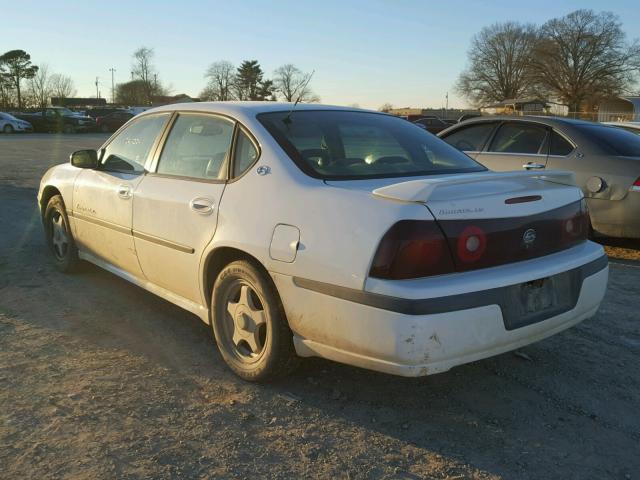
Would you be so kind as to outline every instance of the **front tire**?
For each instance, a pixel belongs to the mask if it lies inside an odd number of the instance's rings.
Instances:
[[[68,218],[62,197],[59,195],[54,195],[48,202],[43,219],[46,238],[47,243],[53,255],[54,263],[59,270],[65,273],[69,273],[77,270],[80,261],[78,257],[78,251],[71,233]]]
[[[71,125],[65,125],[63,129],[63,132],[66,134],[72,134],[76,133],[76,129],[75,126]]]
[[[297,363],[292,337],[280,298],[270,278],[248,261],[235,261],[226,266],[219,274],[212,291],[212,330],[221,355],[227,364],[238,376],[247,381],[266,382],[285,375],[293,370]]]
[[[14,129],[12,125],[8,124],[6,125],[5,125],[3,129],[3,133],[7,134],[11,134],[14,133]]]

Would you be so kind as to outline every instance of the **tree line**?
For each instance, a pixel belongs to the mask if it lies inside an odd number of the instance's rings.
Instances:
[[[575,11],[563,17],[552,19],[540,26],[514,22],[498,23],[484,28],[473,37],[468,53],[468,67],[460,74],[456,86],[457,91],[475,106],[479,106],[508,99],[530,97],[549,99],[567,107],[571,113],[589,110],[604,98],[631,93],[640,72],[640,46],[637,41],[628,42],[618,17],[610,12],[596,12],[584,9]]]
[[[72,79],[66,75],[52,72],[47,64],[35,65],[31,62],[31,56],[23,50],[12,50],[0,55],[0,109],[5,109],[29,107],[46,107],[51,97],[67,98],[76,95],[76,90]]]
[[[257,60],[245,60],[237,67],[229,61],[221,60],[211,64],[205,72],[206,85],[199,96],[202,101],[227,101],[231,100],[250,101],[261,101],[316,102],[320,99],[309,86],[312,74],[304,72],[292,64],[285,64],[275,70],[272,78],[268,78]],[[150,105],[155,97],[169,94],[171,88],[163,85],[159,78],[153,62],[154,52],[151,48],[143,47],[133,52],[132,81],[117,84],[115,99],[117,103],[131,105]]]

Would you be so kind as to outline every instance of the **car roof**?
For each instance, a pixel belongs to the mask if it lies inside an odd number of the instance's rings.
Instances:
[[[489,121],[524,121],[535,122],[553,126],[554,125],[565,125],[569,126],[592,125],[595,123],[589,121],[567,118],[563,117],[531,115],[521,116],[497,115],[493,116],[482,116],[469,119],[462,122],[466,125]]]
[[[254,116],[263,113],[289,111],[294,107],[294,103],[263,101],[265,102],[251,101],[230,101],[226,102],[200,102],[178,103],[157,107],[146,111],[145,113],[182,110],[199,111],[226,114],[230,116],[245,115],[250,115]],[[304,104],[300,103],[295,106],[295,111],[324,110],[360,111],[365,112],[374,112],[374,111],[350,107],[316,104]]]

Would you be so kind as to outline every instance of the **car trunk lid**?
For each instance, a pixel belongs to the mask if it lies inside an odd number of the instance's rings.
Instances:
[[[546,171],[544,172],[526,172],[484,173],[446,176],[405,181],[383,186],[373,190],[372,195],[394,201],[422,203],[431,211],[444,235],[457,271],[464,271],[484,268],[547,255],[570,247],[586,240],[588,228],[588,216],[581,192],[575,185],[572,172]]]

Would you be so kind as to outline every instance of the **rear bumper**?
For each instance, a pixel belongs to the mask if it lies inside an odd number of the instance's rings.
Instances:
[[[404,376],[419,376],[447,371],[455,366],[515,349],[557,333],[595,314],[604,295],[608,277],[608,267],[601,247],[590,242],[573,249],[526,262],[488,269],[484,274],[484,287],[478,291],[475,277],[467,273],[440,278],[438,288],[422,289],[422,298],[415,297],[419,290],[404,288],[405,298],[366,292],[359,298],[340,298],[335,291],[320,292],[311,288],[311,284],[282,275],[273,274],[292,328],[297,352],[302,356],[318,356],[361,367]],[[511,285],[552,275],[577,268],[585,272],[575,304],[569,309],[518,328],[507,329],[498,291]],[[493,291],[483,303],[481,292]],[[448,284],[453,294],[442,295]],[[503,283],[509,279],[518,278],[514,283]],[[421,281],[404,283],[425,284]],[[519,274],[528,271],[524,278]]]
[[[631,191],[621,200],[587,199],[593,230],[600,235],[621,238],[640,238],[640,192],[636,191]]]

